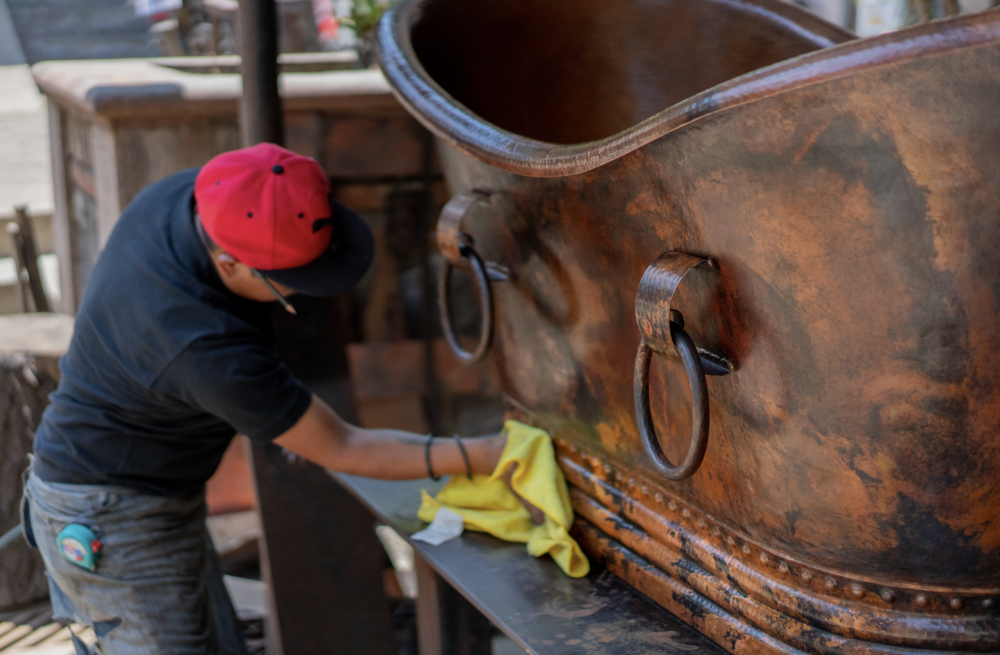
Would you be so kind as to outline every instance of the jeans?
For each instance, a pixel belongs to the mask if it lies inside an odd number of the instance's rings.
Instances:
[[[113,486],[48,483],[29,473],[25,485],[25,500],[29,507],[32,530],[46,566],[55,618],[93,627],[103,655],[203,655],[208,654],[245,655],[246,651],[237,619],[224,585],[221,570],[205,526],[206,509],[203,491],[181,496],[161,497]],[[55,538],[68,523],[78,523],[91,527],[103,544],[102,555],[94,573],[67,561],[60,553]]]

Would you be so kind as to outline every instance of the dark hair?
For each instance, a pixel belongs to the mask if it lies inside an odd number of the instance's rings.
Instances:
[[[194,213],[194,221],[197,233],[203,244],[209,252],[212,252],[223,249],[214,242],[205,229],[201,221],[199,213]]]

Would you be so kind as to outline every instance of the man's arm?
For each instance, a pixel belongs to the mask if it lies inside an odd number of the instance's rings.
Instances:
[[[428,473],[425,461],[425,448],[426,436],[404,431],[384,429],[363,429],[345,422],[325,403],[313,394],[311,405],[296,424],[276,439],[275,443],[325,468],[344,473],[374,478],[401,480],[427,477]],[[474,474],[491,474],[498,463],[506,441],[505,435],[462,439]],[[466,473],[466,467],[458,446],[453,439],[434,439],[431,448],[431,462],[435,475]]]

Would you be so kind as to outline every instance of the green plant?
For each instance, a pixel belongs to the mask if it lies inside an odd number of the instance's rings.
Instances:
[[[371,31],[377,22],[396,0],[354,0],[350,16],[340,18],[341,25],[354,29],[358,36],[362,37]]]

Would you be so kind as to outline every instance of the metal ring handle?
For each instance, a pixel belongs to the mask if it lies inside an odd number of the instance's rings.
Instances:
[[[483,360],[490,348],[493,335],[493,309],[492,294],[486,266],[481,258],[472,246],[466,245],[460,248],[460,255],[469,261],[478,287],[481,317],[480,337],[476,348],[471,352],[465,350],[461,345],[452,327],[449,296],[450,286],[450,273],[453,267],[451,261],[446,258],[440,270],[438,282],[438,303],[440,320],[445,338],[455,355],[465,364],[471,364]]]
[[[680,324],[670,320],[670,335],[674,346],[682,360],[689,383],[692,407],[692,432],[687,454],[680,466],[674,466],[665,456],[655,432],[650,409],[648,380],[652,349],[644,338],[640,343],[636,357],[634,375],[634,394],[636,418],[641,438],[647,452],[658,470],[669,479],[677,481],[688,478],[698,470],[706,452],[709,428],[709,403],[705,375],[696,346]]]

